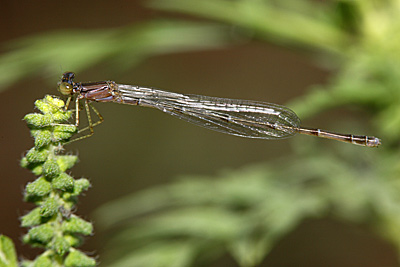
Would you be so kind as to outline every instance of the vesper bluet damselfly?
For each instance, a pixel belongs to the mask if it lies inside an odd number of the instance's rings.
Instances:
[[[79,101],[83,99],[87,113],[89,126],[81,130],[89,129],[90,133],[77,139],[81,139],[93,135],[93,127],[103,122],[103,118],[90,102],[111,102],[155,108],[184,120],[206,128],[224,133],[248,138],[271,139],[279,139],[292,136],[297,133],[331,139],[368,147],[377,147],[382,143],[378,137],[359,135],[341,134],[319,129],[305,128],[300,126],[300,119],[292,110],[284,106],[263,102],[223,98],[189,94],[182,94],[138,86],[121,84],[111,81],[88,82],[84,83],[74,81],[75,73],[66,71],[58,85],[58,91],[67,96],[66,109],[75,96],[76,126],[79,126]],[[92,123],[89,108],[90,106],[100,119],[96,122]]]

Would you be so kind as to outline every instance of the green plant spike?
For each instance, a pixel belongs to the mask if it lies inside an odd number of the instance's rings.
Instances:
[[[34,260],[22,262],[22,266],[78,266],[87,267],[96,265],[96,261],[76,248],[82,243],[82,236],[92,235],[93,229],[92,224],[73,214],[72,212],[79,195],[90,187],[89,181],[85,178],[75,179],[65,172],[74,166],[78,158],[71,155],[63,155],[63,146],[77,131],[75,125],[67,124],[73,112],[64,110],[64,101],[51,96],[47,96],[35,102],[35,106],[42,113],[33,113],[26,115],[24,119],[28,125],[34,138],[34,147],[30,149],[21,161],[21,166],[32,171],[38,178],[34,181],[27,184],[24,195],[26,201],[34,203],[37,207],[22,217],[21,222],[22,226],[29,228],[28,233],[23,238],[24,242],[33,246],[45,249],[45,251]]]

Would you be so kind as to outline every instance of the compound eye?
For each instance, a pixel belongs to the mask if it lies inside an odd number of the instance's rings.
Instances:
[[[60,82],[58,85],[58,90],[61,94],[66,95],[71,95],[73,91],[73,86],[70,84],[66,82]]]
[[[68,82],[68,83],[72,84],[72,82],[75,76],[75,73],[71,72],[65,72],[62,77],[62,81],[64,82]]]

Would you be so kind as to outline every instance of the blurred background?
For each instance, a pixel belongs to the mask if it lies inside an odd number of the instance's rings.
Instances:
[[[348,1],[231,0],[75,1],[45,1],[39,2],[1,1],[0,109],[2,116],[0,127],[1,169],[0,190],[0,232],[14,239],[20,257],[33,258],[41,251],[22,245],[20,238],[27,230],[20,227],[19,217],[34,207],[22,200],[23,187],[35,176],[19,166],[19,160],[33,143],[22,117],[33,110],[35,101],[46,94],[57,95],[56,85],[64,71],[76,71],[76,81],[114,80],[118,83],[139,85],[183,93],[262,101],[286,105],[294,110],[302,120],[302,125],[346,133],[378,136],[383,143],[377,150],[303,135],[281,140],[255,140],[226,135],[198,127],[152,109],[108,103],[94,103],[106,121],[95,129],[95,136],[66,146],[67,153],[77,154],[81,161],[72,169],[72,176],[89,178],[93,186],[80,201],[76,213],[95,224],[95,234],[86,240],[83,250],[97,256],[102,266],[398,266],[400,242],[399,156],[400,112],[400,2],[395,0],[378,1],[370,0]]]

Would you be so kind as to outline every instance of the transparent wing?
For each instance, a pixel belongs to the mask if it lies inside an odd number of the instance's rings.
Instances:
[[[187,95],[168,92],[154,89],[124,85],[118,85],[123,103],[146,106],[155,108],[184,120],[212,130],[234,135],[250,138],[273,139],[285,138],[294,135],[300,124],[300,120],[293,111],[283,106],[268,103],[253,101],[212,97],[197,95]]]

